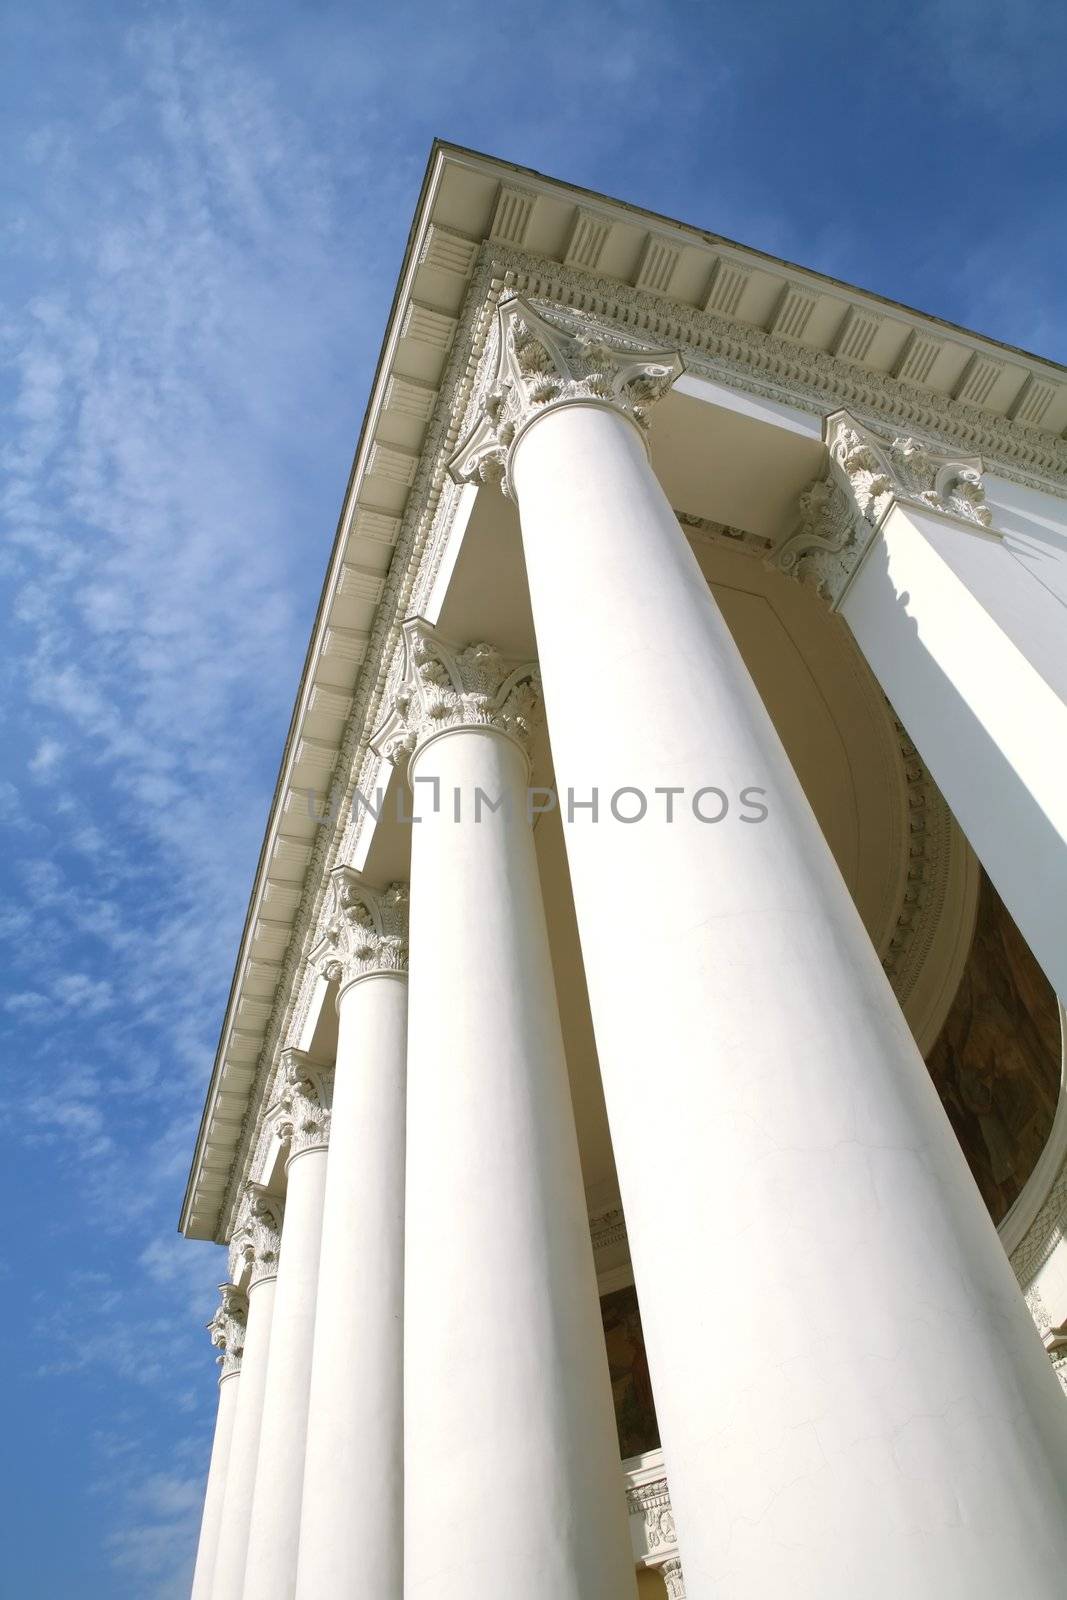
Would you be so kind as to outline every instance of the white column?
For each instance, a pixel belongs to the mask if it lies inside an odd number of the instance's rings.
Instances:
[[[534,699],[530,668],[513,671],[486,644],[453,651],[420,622],[405,624],[408,668],[392,721],[375,741],[388,755],[415,744],[410,771],[419,821],[412,828],[408,1126],[405,1305],[405,1600],[461,1600],[504,1593],[511,1600],[617,1600],[636,1594],[624,1494],[583,1188],[533,841],[525,806],[528,764],[524,746]]]
[[[403,1588],[403,1368],[404,1162],[407,1007],[407,890],[398,884],[379,894],[361,884],[350,868],[334,869],[325,945],[311,955],[338,981],[338,1039],[310,1393],[296,1600],[349,1600],[362,1593],[380,1600],[401,1600]]]
[[[329,1128],[332,1070],[315,1067],[302,1052],[291,1048],[283,1053],[290,1149],[286,1164],[287,1183],[275,1305],[242,1600],[292,1600],[296,1577],[307,1414]]]
[[[223,1511],[223,1505],[245,1339],[248,1305],[247,1298],[235,1284],[220,1285],[221,1303],[208,1326],[213,1345],[219,1350],[218,1406],[190,1600],[211,1600],[216,1555]]]
[[[1067,994],[1067,945],[1062,907],[1067,900],[1067,664],[1063,604],[1014,554],[994,528],[985,502],[980,460],[954,458],[908,440],[887,440],[840,411],[826,421],[830,475],[802,496],[802,524],[777,555],[780,567],[817,582],[848,625],[986,870],[1059,994]]]
[[[648,461],[639,412],[678,365],[668,353],[613,354],[572,328],[560,335],[515,300],[502,308],[501,367],[480,436],[456,458],[458,475],[503,456],[518,500],[558,786],[601,795],[599,823],[581,813],[565,831],[578,925],[689,1600],[744,1600],[788,1590],[793,1600],[957,1600],[1007,1591],[1045,1600],[1061,1594],[1067,1553],[1067,1435],[1056,1389],[1005,1257],[885,976],[758,694]],[[610,798],[624,788],[647,797],[643,822],[616,821]],[[631,817],[639,803],[627,792],[617,809]]]
[[[283,1207],[281,1201],[249,1185],[243,1200],[238,1227],[231,1242],[230,1275],[236,1282],[248,1273],[248,1306],[241,1379],[237,1393],[211,1600],[242,1600],[246,1558],[272,1326],[280,1234]]]

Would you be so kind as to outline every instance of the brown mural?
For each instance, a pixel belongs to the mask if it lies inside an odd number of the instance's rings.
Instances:
[[[624,1459],[659,1447],[660,1442],[639,1310],[635,1288],[631,1286],[605,1295],[600,1301],[615,1408],[621,1455]]]
[[[1061,1052],[1059,1016],[1054,992],[995,890],[983,872],[975,936],[957,995],[927,1065],[993,1220],[1000,1222],[1021,1190],[1048,1138],[1058,1098]]]

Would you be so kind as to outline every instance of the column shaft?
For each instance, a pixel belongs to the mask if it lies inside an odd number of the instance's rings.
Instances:
[[[1063,606],[996,536],[898,504],[893,506],[840,604],[841,612],[969,840],[1057,991],[1067,995],[1067,944],[1063,932],[1063,907],[1067,900],[1067,692],[1063,660]]]
[[[326,1160],[324,1145],[306,1149],[289,1160],[284,1222],[278,1266],[277,1295],[263,1404],[263,1413],[242,1600],[292,1600],[296,1575],[307,1411]]]
[[[237,1391],[234,1421],[211,1600],[242,1600],[245,1570],[272,1326],[276,1281],[273,1276],[259,1279],[248,1291],[248,1315],[240,1382]]]
[[[636,1591],[578,1151],[531,831],[525,815],[526,758],[510,739],[489,728],[463,727],[427,741],[413,758],[414,778],[439,778],[442,800],[438,814],[417,801],[424,820],[413,827],[405,1320],[405,1600],[470,1600],[470,1596],[506,1594],[510,1600],[618,1600]],[[506,809],[472,817],[477,788]],[[453,793],[459,790],[464,820],[454,822]]]
[[[216,1557],[221,1529],[229,1459],[237,1408],[240,1378],[240,1372],[231,1372],[220,1381],[218,1391],[218,1406],[191,1595],[191,1600],[212,1600]]]
[[[580,813],[565,835],[596,1036],[690,1600],[747,1600],[788,1587],[793,1600],[899,1600],[900,1595],[955,1600],[1007,1590],[1046,1600],[1060,1593],[1067,1552],[1067,1442],[1058,1395],[1013,1277],[891,990],[772,725],[631,423],[610,407],[585,404],[544,411],[518,440],[512,460],[559,789],[600,790],[599,824]],[[613,819],[607,801],[622,786],[643,791],[650,814],[629,826]],[[731,807],[719,824],[696,820],[693,793],[714,784]],[[739,793],[749,785],[765,788],[766,821],[742,822]],[[683,788],[667,824],[662,787]],[[709,818],[722,809],[714,793],[699,802]]]
[[[403,973],[371,973],[346,985],[339,1000],[339,1031],[312,1370],[297,1587],[297,1600],[348,1600],[362,1592],[381,1600],[402,1600],[402,1342],[404,1227],[404,1127],[406,1064],[407,980]]]

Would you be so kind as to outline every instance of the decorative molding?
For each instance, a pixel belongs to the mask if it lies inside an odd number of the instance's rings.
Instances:
[[[483,246],[483,266],[489,264],[489,291],[520,295],[589,316],[609,339],[623,332],[681,350],[687,371],[723,382],[736,389],[785,402],[819,417],[843,407],[868,425],[905,434],[918,431],[949,453],[981,453],[990,472],[1061,496],[1067,494],[1067,440],[1017,419],[1013,420],[925,387],[913,374],[918,349],[936,343],[935,358],[945,341],[912,331],[893,375],[875,371],[823,350],[806,347],[750,324],[740,324],[716,309],[704,311],[540,258],[505,249],[490,241]],[[481,267],[472,279],[472,290],[480,284]]]
[[[1032,1283],[1024,1295],[1026,1304],[1050,1361],[1062,1388],[1067,1392],[1067,1322],[1055,1325],[1037,1285]]]
[[[621,1206],[615,1205],[604,1211],[589,1216],[590,1233],[595,1256],[622,1245],[628,1253],[628,1238],[624,1214]]]
[[[576,208],[564,258],[566,265],[592,270],[596,268],[612,227],[611,219],[580,206]]]
[[[628,1510],[631,1515],[640,1515],[643,1519],[646,1548],[650,1555],[662,1554],[666,1550],[674,1550],[677,1545],[677,1536],[667,1481],[664,1475],[651,1481],[628,1486],[626,1493]]]
[[[706,312],[730,318],[737,318],[741,301],[752,274],[751,266],[718,257],[715,262],[710,274],[704,308]]]
[[[282,1051],[281,1061],[282,1085],[278,1131],[281,1141],[288,1146],[288,1161],[309,1150],[324,1149],[328,1146],[332,1105],[334,1068],[314,1064],[306,1053],[293,1047]]]
[[[1034,426],[1040,426],[1051,404],[1062,392],[1064,385],[1038,378],[1031,372],[1026,378],[1009,411],[1012,419]]]
[[[690,543],[704,543],[742,551],[757,558],[765,559],[773,549],[773,540],[738,527],[721,523],[676,509],[675,514]]]
[[[974,527],[989,528],[992,518],[985,500],[982,458],[950,455],[912,437],[886,437],[859,423],[849,412],[839,410],[826,419],[825,433],[830,459],[828,474],[811,485],[799,498],[800,527],[779,546],[772,563],[781,571],[815,585],[836,610],[851,577],[892,506],[899,503],[948,516]]]
[[[946,341],[939,337],[922,333],[914,329],[908,333],[894,369],[895,378],[921,385],[927,382],[940,355],[946,347]]]
[[[516,444],[529,423],[549,410],[577,403],[609,405],[645,429],[649,409],[668,390],[684,369],[678,352],[614,340],[572,316],[550,316],[519,295],[502,300],[498,310],[494,352],[486,365],[487,380],[472,424],[448,467],[459,482],[499,483],[506,494],[512,495],[511,464]]]
[[[636,1558],[640,1567],[658,1571],[662,1577],[670,1600],[685,1600],[684,1580],[679,1556],[675,1520],[661,1451],[657,1450],[624,1462],[627,1509],[630,1517]],[[638,1518],[639,1526],[633,1527]]]
[[[481,641],[459,648],[447,642],[422,618],[411,618],[402,625],[405,647],[404,672],[393,695],[391,710],[371,739],[371,748],[398,767],[404,767],[418,747],[442,732],[459,727],[490,727],[514,740],[527,754],[540,703],[540,687],[536,663],[517,665],[505,659],[493,646]]]
[[[782,290],[767,330],[778,337],[799,341],[803,336],[820,297],[817,294],[793,284],[786,284]]]
[[[850,305],[847,310],[835,337],[833,345],[833,354],[838,358],[860,363],[865,361],[882,324],[882,320],[875,312]]]
[[[906,877],[900,911],[881,963],[902,1006],[914,986],[939,923],[948,890],[948,873],[953,821],[949,809],[903,725],[889,705],[900,747],[906,790],[908,828]]]
[[[365,884],[352,868],[343,864],[332,869],[324,910],[322,935],[308,957],[312,967],[342,987],[358,978],[372,974],[405,973],[408,969],[408,917],[409,897],[407,885],[396,881],[380,892]]]
[[[1010,1257],[1012,1266],[1018,1280],[1024,1287],[1030,1284],[1067,1232],[1067,1162],[1065,1162],[1051,1187],[1048,1195],[1027,1233]]]
[[[527,231],[537,197],[525,189],[501,183],[489,236],[505,244],[521,247],[524,243]]]
[[[977,405],[986,404],[999,378],[1008,364],[1003,360],[976,351],[968,361],[954,390],[954,397],[959,400],[970,401]]]
[[[240,1371],[244,1348],[248,1304],[246,1295],[236,1284],[228,1282],[219,1286],[221,1303],[206,1326],[213,1346],[219,1351],[217,1362],[220,1369],[220,1381]]]
[[[643,248],[635,278],[635,287],[663,294],[667,294],[681,255],[681,248],[667,240],[654,234],[649,234]]]

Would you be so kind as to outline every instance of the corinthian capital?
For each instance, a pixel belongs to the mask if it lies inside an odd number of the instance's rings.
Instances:
[[[620,411],[644,430],[650,407],[667,392],[684,368],[679,352],[629,343],[613,334],[610,343],[591,325],[574,314],[557,313],[552,319],[517,295],[501,302],[486,370],[486,380],[476,399],[473,421],[449,468],[456,481],[499,482],[506,493],[511,494],[510,466],[516,444],[528,424],[548,410],[575,403],[608,405]]]
[[[799,497],[799,527],[777,550],[772,560],[779,569],[812,583],[836,606],[848,581],[892,505],[901,503],[955,518],[974,527],[989,528],[992,517],[985,500],[981,458],[952,455],[911,438],[883,436],[857,422],[849,413],[840,410],[826,419],[825,437],[829,452],[829,470]]]
[[[514,740],[527,750],[539,706],[540,687],[536,664],[508,662],[492,645],[480,641],[461,648],[444,641],[423,619],[413,618],[404,623],[405,667],[388,715],[371,740],[373,749],[396,764],[404,762],[424,741],[448,729],[465,726],[490,727]]]
[[[289,1160],[307,1150],[324,1148],[328,1145],[332,1102],[333,1070],[313,1063],[305,1053],[297,1049],[290,1048],[283,1051],[281,1059],[282,1079],[280,1135],[289,1144]]]
[[[207,1326],[212,1345],[219,1351],[217,1362],[220,1368],[220,1380],[239,1372],[243,1355],[247,1312],[247,1297],[233,1282],[218,1286],[221,1302]]]
[[[341,865],[331,871],[325,907],[323,935],[311,953],[311,961],[325,976],[342,984],[370,974],[406,972],[408,967],[408,887],[396,881],[380,892],[365,884],[351,867]]]
[[[668,1600],[686,1600],[686,1593],[682,1566],[679,1558],[674,1558],[664,1563],[659,1569],[667,1592]]]
[[[237,1222],[230,1245],[230,1279],[235,1282],[243,1279],[243,1273],[248,1272],[248,1286],[252,1287],[260,1281],[276,1276],[277,1272],[284,1207],[284,1201],[278,1196],[270,1194],[259,1185],[250,1183],[246,1185],[238,1211]]]

